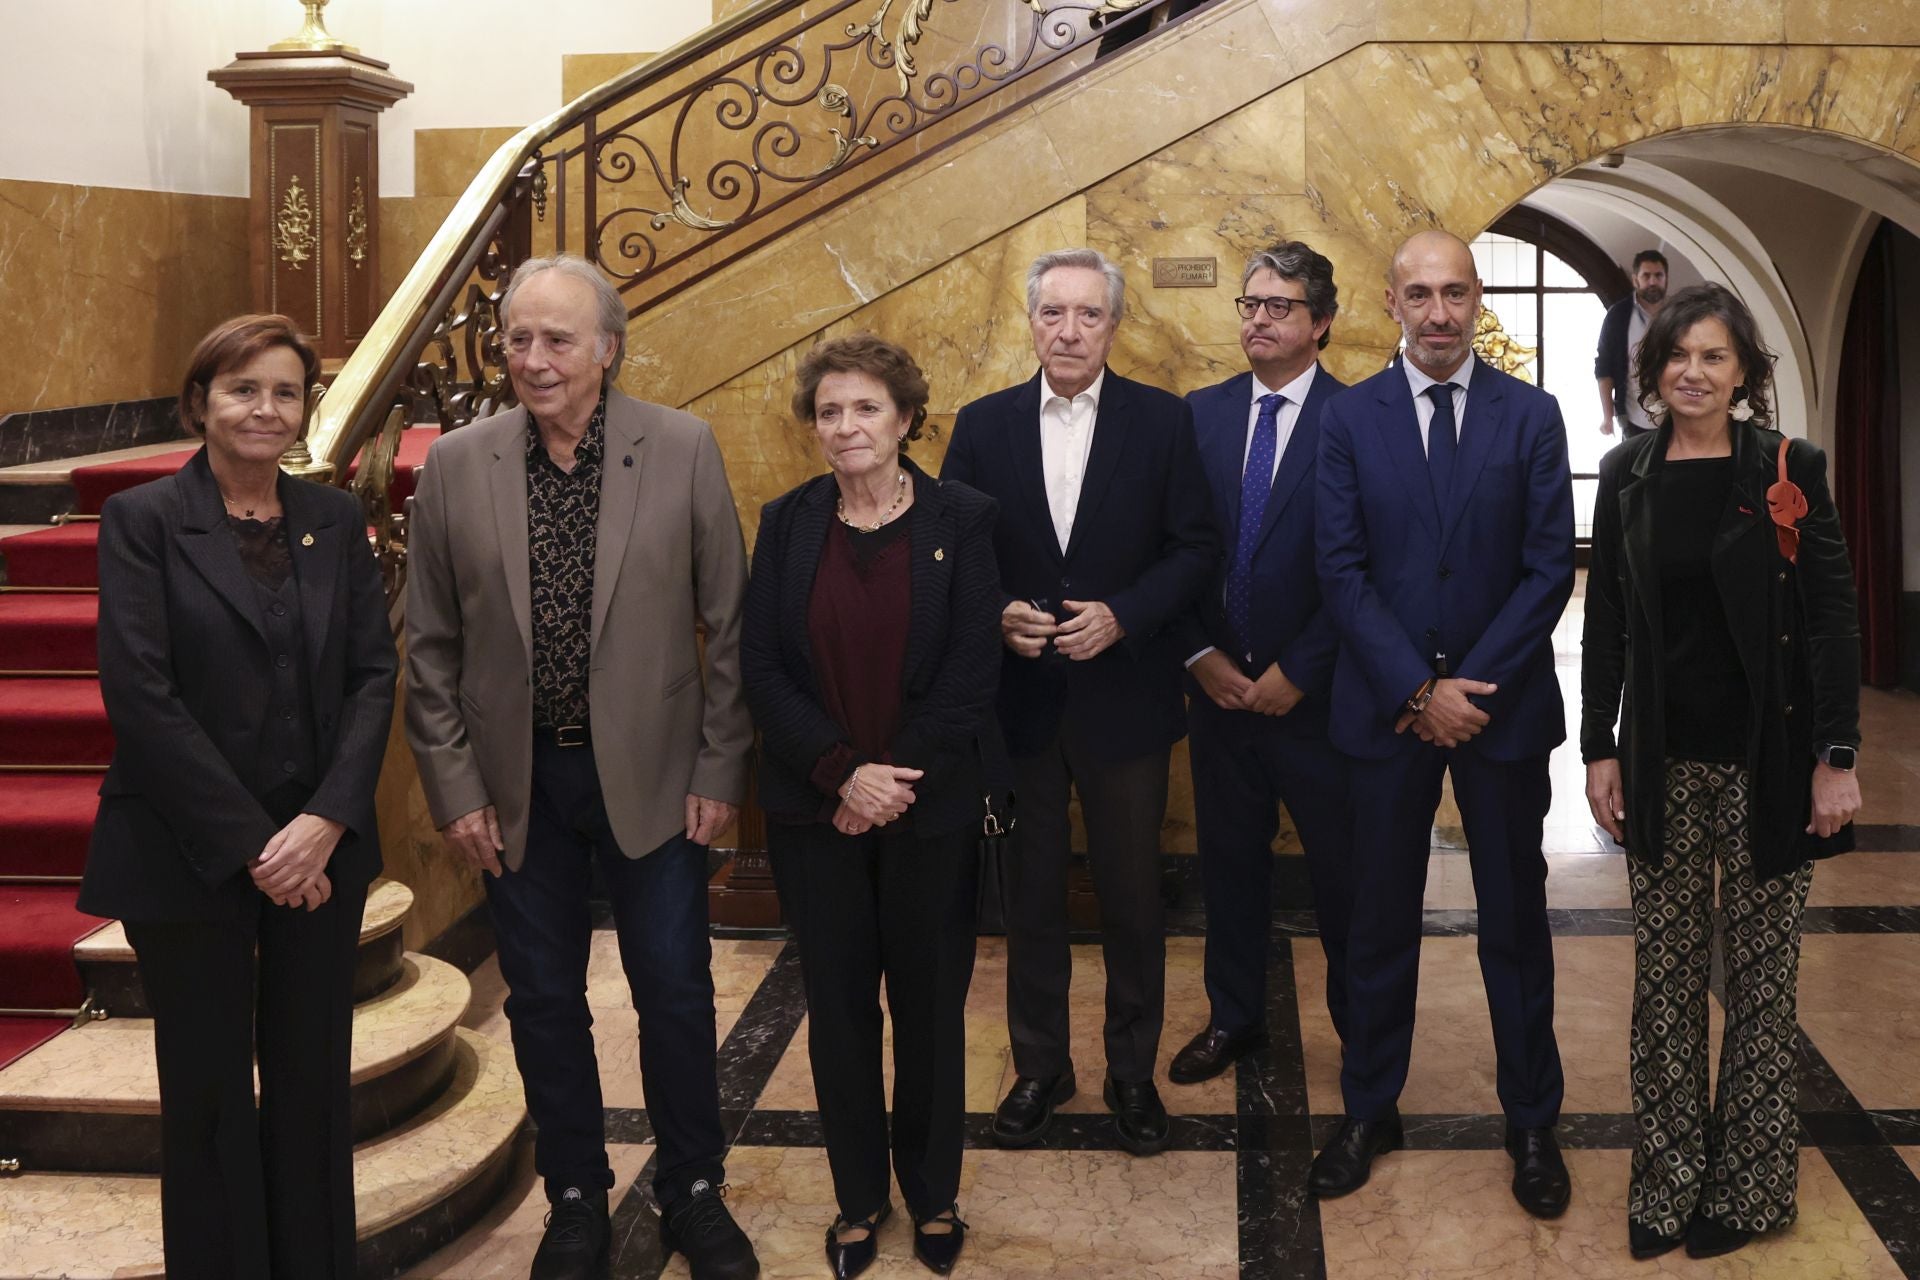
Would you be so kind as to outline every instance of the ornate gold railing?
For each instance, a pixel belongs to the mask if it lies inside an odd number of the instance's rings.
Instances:
[[[304,473],[341,482],[358,453],[355,486],[365,502],[391,590],[398,590],[404,572],[404,518],[389,501],[393,460],[406,426],[418,422],[453,428],[509,403],[498,304],[513,267],[535,253],[577,251],[603,267],[637,315],[770,240],[1064,82],[1092,64],[1094,40],[1116,41],[1146,25],[1154,0],[763,0],[525,128],[487,160],[339,374],[313,415],[308,456],[288,461]]]

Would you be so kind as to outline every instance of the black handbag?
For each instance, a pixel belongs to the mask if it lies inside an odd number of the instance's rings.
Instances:
[[[982,819],[977,843],[976,934],[1003,935],[1007,932],[1007,898],[1009,891],[1012,850],[1010,836],[1016,822],[1014,814],[1015,800],[998,725],[991,715],[975,741],[982,798]]]
[[[1006,933],[1006,897],[1008,890],[1008,865],[1012,854],[1009,836],[1015,822],[1009,800],[1004,821],[995,807],[991,790],[983,793],[983,819],[977,846],[976,933],[983,935],[1002,935]]]

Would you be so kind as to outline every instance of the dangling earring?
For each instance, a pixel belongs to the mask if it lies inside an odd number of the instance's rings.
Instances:
[[[1745,423],[1753,419],[1755,411],[1750,401],[1748,389],[1743,386],[1735,387],[1732,397],[1733,401],[1728,414],[1732,420]]]

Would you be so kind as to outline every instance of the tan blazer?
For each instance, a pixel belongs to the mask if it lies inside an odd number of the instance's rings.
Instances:
[[[708,426],[691,415],[611,392],[608,398],[592,604],[589,702],[595,758],[614,836],[627,856],[638,858],[684,830],[686,794],[741,803],[753,733],[742,691],[738,650],[747,567],[742,535],[720,452]],[[520,407],[449,432],[432,446],[413,502],[408,540],[406,728],[436,826],[492,803],[502,826],[505,866],[517,870],[524,856],[531,780],[532,726],[530,585],[526,464],[528,414]],[[706,630],[704,682],[696,639],[696,621]]]

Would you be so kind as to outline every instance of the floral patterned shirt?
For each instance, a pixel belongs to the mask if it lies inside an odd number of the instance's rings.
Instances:
[[[575,464],[571,472],[561,470],[551,459],[530,415],[527,444],[527,484],[534,722],[540,728],[588,724],[588,672],[591,648],[591,613],[605,425],[605,401],[603,397],[575,451]]]

